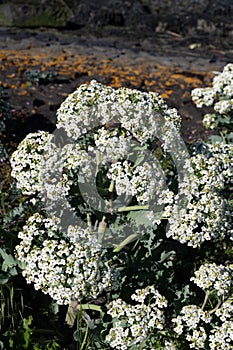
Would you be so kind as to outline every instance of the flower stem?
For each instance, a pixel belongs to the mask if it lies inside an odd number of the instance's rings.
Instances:
[[[112,180],[109,186],[108,192],[109,191],[111,194],[113,192],[114,188],[114,181]]]
[[[144,206],[134,206],[122,207],[118,208],[118,212],[130,211],[137,210],[148,210],[149,208],[150,207],[146,205]]]
[[[204,301],[202,306],[201,309],[204,310],[204,308],[207,302],[208,298],[210,294],[210,293],[208,290],[205,295]]]

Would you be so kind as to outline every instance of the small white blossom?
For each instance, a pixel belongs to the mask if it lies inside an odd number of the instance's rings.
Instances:
[[[211,350],[231,350],[233,347],[233,320],[229,320],[224,322],[219,326],[214,327],[210,332],[209,341],[209,346]]]
[[[214,263],[209,264],[205,264],[200,266],[199,270],[195,271],[195,276],[190,279],[198,286],[205,291],[208,290],[215,290],[218,296],[226,295],[229,291],[233,284],[233,265],[226,266],[222,265],[218,265]]]
[[[203,124],[208,128],[213,129],[217,127],[219,122],[218,119],[219,116],[223,117],[226,116],[230,119],[232,118],[233,106],[233,64],[229,63],[224,67],[223,72],[219,73],[214,77],[212,87],[202,88],[197,88],[193,90],[191,94],[194,103],[200,108],[204,106],[209,106],[213,107],[216,114],[206,114],[203,119]]]
[[[106,337],[106,340],[112,348],[120,350],[126,349],[135,344],[139,344],[152,332],[157,332],[164,328],[165,319],[163,309],[168,305],[166,300],[153,286],[149,286],[143,289],[137,289],[134,294],[131,295],[131,299],[137,301],[137,305],[131,305],[126,303],[120,299],[114,300],[109,304],[107,313],[113,318],[114,324]]]
[[[84,298],[96,298],[102,291],[111,287],[114,279],[112,271],[108,261],[102,256],[101,249],[96,238],[90,230],[84,230],[77,227],[70,226],[68,230],[68,236],[65,238],[59,230],[59,220],[55,218],[46,218],[41,215],[36,213],[28,219],[27,223],[19,234],[21,240],[20,244],[16,247],[16,251],[18,259],[25,264],[23,275],[26,279],[27,283],[34,283],[35,289],[40,289],[46,294],[48,293],[59,304],[68,304],[73,300],[81,300]],[[100,268],[100,262],[102,262],[102,268]]]
[[[173,330],[179,335],[185,335],[186,339],[189,343],[190,348],[200,349],[205,347],[205,343],[207,336],[204,326],[206,324],[210,324],[211,320],[210,314],[206,311],[204,311],[196,305],[188,305],[183,307],[180,313],[176,318],[172,319],[172,321],[175,325],[174,324]]]

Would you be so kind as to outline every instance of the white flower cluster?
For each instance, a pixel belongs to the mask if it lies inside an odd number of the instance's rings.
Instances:
[[[124,302],[123,300],[119,299],[112,301],[109,305],[109,309],[107,312],[112,318],[113,327],[109,331],[109,333],[106,337],[106,341],[113,349],[122,350],[126,350],[133,345],[139,345],[144,339],[148,337],[151,332],[158,332],[164,328],[165,318],[163,310],[161,310],[167,306],[167,300],[152,286],[149,286],[145,288],[136,290],[130,298],[138,303],[135,305],[131,305]]]
[[[206,88],[197,88],[192,91],[192,98],[197,107],[209,106],[213,106],[215,111],[216,112],[221,115],[231,115],[233,111],[233,64],[229,63],[224,67],[223,72],[214,77],[213,82],[213,86]],[[208,128],[213,129],[218,125],[217,115],[213,114],[205,114],[203,121],[204,125]]]
[[[198,286],[205,291],[215,290],[218,296],[223,296],[228,294],[230,289],[233,285],[233,264],[228,266],[220,265],[215,264],[217,263],[209,263],[200,266],[199,270],[195,271],[195,276],[190,279]]]
[[[191,91],[192,98],[195,104],[200,108],[204,106],[212,106],[215,100],[215,96],[216,96],[215,92],[209,87],[205,88],[197,88]]]
[[[208,194],[200,194],[197,200],[193,199],[187,206],[184,210],[176,209],[175,205],[171,207],[171,211],[169,213],[169,224],[166,235],[178,241],[183,244],[185,243],[194,248],[199,247],[204,241],[221,239],[224,238],[228,230],[229,224],[226,215],[225,202],[218,196],[209,192]],[[163,215],[168,215],[168,209],[167,207]]]
[[[233,346],[233,321],[230,320],[225,322],[219,326],[214,327],[209,338],[209,346],[211,350],[232,350]]]
[[[118,195],[124,194],[132,196],[136,196],[137,200],[140,204],[147,204],[154,197],[161,194],[161,188],[163,184],[156,176],[154,164],[150,165],[147,161],[142,164],[135,167],[127,160],[122,162],[117,162],[110,165],[107,175],[107,177],[115,182],[116,191]]]
[[[228,299],[215,311],[214,315],[207,311],[204,311],[195,305],[188,305],[182,308],[180,315],[173,319],[172,322],[176,325],[173,329],[177,334],[179,336],[184,337],[189,343],[190,348],[193,348],[198,350],[204,348],[207,346],[212,350],[230,350],[233,346],[233,323],[232,319],[233,315],[233,307],[232,300]],[[168,349],[177,349],[171,345]]]
[[[216,112],[218,112],[220,114],[227,114],[232,111],[233,111],[233,99],[229,100],[221,100],[215,104],[214,108]]]
[[[230,220],[230,213],[227,200],[221,196],[220,191],[228,184],[232,181],[233,170],[232,166],[233,162],[233,144],[207,144],[206,151],[200,154],[194,154],[190,159],[194,172],[191,181],[190,193],[186,193],[187,197],[193,194],[186,207],[178,210],[176,204],[171,204],[166,207],[163,216],[168,217],[169,223],[169,227],[167,231],[167,236],[178,240],[182,243],[186,243],[193,247],[197,247],[207,240],[213,240],[222,239],[226,236],[231,237],[233,231],[232,224]]]
[[[198,349],[203,348],[206,346],[212,350],[219,350],[232,349],[233,343],[233,308],[232,299],[229,295],[233,285],[233,265],[226,266],[213,264],[204,264],[195,272],[195,276],[190,279],[193,282],[206,292],[206,298],[202,308],[201,308],[196,305],[188,305],[183,307],[179,315],[172,320],[174,326],[173,330],[177,333],[178,337],[184,337],[189,343],[190,348]],[[213,310],[204,311],[204,308],[209,296],[208,292],[212,292],[216,291],[220,302],[217,306],[213,305]]]
[[[89,85],[82,85],[63,102],[58,110],[57,117],[57,128],[64,128],[68,136],[76,140],[85,133],[98,125],[103,125],[112,121],[119,123],[120,121],[122,127],[129,131],[138,141],[143,143],[150,139],[154,140],[154,137],[161,137],[158,132],[164,123],[167,123],[167,130],[169,130],[169,125],[175,125],[179,130],[181,118],[174,109],[169,109],[165,102],[157,93],[151,92],[147,93],[125,88],[115,89],[101,84],[95,81],[91,81]]]
[[[16,248],[18,259],[25,264],[23,275],[26,279],[27,283],[34,283],[35,289],[40,289],[46,294],[48,293],[59,304],[68,304],[73,300],[80,300],[84,298],[96,298],[103,290],[111,287],[113,282],[113,275],[108,261],[102,256],[101,249],[96,237],[90,229],[83,230],[78,227],[70,226],[66,238],[59,230],[59,220],[52,218],[45,218],[40,214],[36,213],[28,219],[27,223],[19,233],[20,243]]]
[[[207,334],[204,327],[205,324],[210,324],[211,318],[208,312],[203,310],[195,305],[187,305],[182,308],[180,315],[173,319],[172,318],[172,322],[176,325],[173,329],[178,335],[185,335],[186,339],[189,343],[190,348],[200,349],[205,347],[205,342],[207,338]]]
[[[221,305],[222,306],[215,311],[216,316],[218,316],[222,322],[228,321],[228,320],[232,319],[233,315],[233,300],[228,299]]]
[[[17,187],[22,190],[23,194],[30,195],[34,194],[38,191],[40,191],[40,186],[38,178],[38,174],[40,170],[44,150],[51,137],[51,136],[48,132],[40,131],[40,132],[28,134],[24,140],[20,143],[17,149],[13,154],[11,158],[11,165],[12,169],[11,176],[17,180]]]
[[[129,151],[131,147],[132,136],[131,136],[129,132],[123,133],[125,134],[118,135],[118,130],[114,129],[115,130],[107,130],[104,128],[99,128],[94,135],[95,144],[96,150],[97,148],[100,153],[104,153],[103,160],[102,158],[102,163],[105,164],[108,162],[117,162],[118,159],[122,158],[126,157],[125,156]]]
[[[233,175],[233,144],[215,143],[217,144],[206,144],[206,152],[201,154],[196,154],[191,158],[191,162],[192,162],[199,180],[200,185],[202,186],[205,191],[211,191],[223,190],[226,184],[231,183]]]
[[[219,317],[219,318],[222,322],[218,324],[216,324],[210,332],[209,339],[209,346],[211,350],[229,350],[233,348],[233,305],[232,300],[226,300],[221,306],[215,313],[215,315]]]

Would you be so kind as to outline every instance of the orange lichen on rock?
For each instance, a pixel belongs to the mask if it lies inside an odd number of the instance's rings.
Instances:
[[[166,100],[169,106],[176,107],[181,115],[186,126],[186,140],[190,134],[190,128],[195,129],[195,137],[205,133],[200,125],[202,117],[201,112],[196,111],[192,103],[190,93],[193,88],[206,86],[212,81],[213,73],[204,70],[202,66],[189,68],[189,64],[184,64],[184,57],[173,61],[169,58],[157,56],[144,52],[135,52],[128,50],[122,51],[118,49],[98,47],[92,48],[83,46],[79,47],[52,45],[48,47],[31,47],[27,49],[15,50],[3,49],[0,53],[0,85],[6,88],[11,109],[16,111],[16,116],[31,116],[33,121],[38,118],[37,122],[40,128],[40,122],[43,118],[55,125],[56,112],[62,101],[82,83],[87,83],[94,79],[104,84],[117,88],[124,87],[157,92]],[[215,67],[208,71],[216,70]]]
[[[1,69],[3,72],[7,65],[9,70],[14,70],[4,77],[8,80],[12,79],[12,85],[15,89],[16,84],[15,79],[21,80],[20,88],[24,88],[25,81],[22,81],[23,73],[27,70],[38,68],[41,72],[49,71],[53,71],[62,76],[69,77],[74,80],[82,76],[86,76],[89,80],[97,77],[110,78],[110,84],[114,87],[126,86],[131,87],[156,90],[166,96],[170,96],[177,85],[181,89],[193,88],[201,85],[207,73],[199,72],[192,72],[187,77],[187,72],[155,62],[151,62],[144,57],[130,60],[123,55],[121,56],[110,58],[103,52],[82,54],[73,53],[71,49],[66,49],[65,52],[53,54],[55,53],[51,50],[34,49],[18,51],[10,50],[4,50],[0,53]],[[6,84],[3,79],[2,85]]]

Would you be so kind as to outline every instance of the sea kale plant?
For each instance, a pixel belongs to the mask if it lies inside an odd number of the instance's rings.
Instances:
[[[59,305],[69,305],[69,324],[73,315],[77,315],[84,336],[81,342],[79,333],[75,332],[75,340],[81,344],[80,348],[129,350],[148,349],[232,349],[233,343],[233,299],[232,224],[231,220],[232,200],[230,194],[232,175],[233,144],[221,142],[213,144],[205,143],[194,145],[188,150],[180,135],[181,118],[175,109],[170,109],[159,95],[153,92],[148,93],[124,88],[114,89],[91,80],[90,84],[82,85],[63,102],[57,113],[57,130],[52,134],[41,131],[28,135],[21,143],[11,157],[12,175],[23,194],[29,198],[34,211],[18,235],[20,242],[16,247],[16,256],[23,265],[23,277],[37,289],[48,295]],[[232,71],[228,65],[223,74],[228,74],[224,87],[225,95],[232,98]],[[215,89],[223,90],[220,79],[215,81]],[[205,97],[204,90],[196,95]]]

